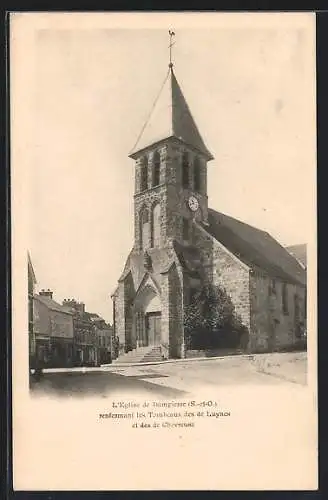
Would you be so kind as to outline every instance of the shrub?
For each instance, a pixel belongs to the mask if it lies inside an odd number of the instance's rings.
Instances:
[[[212,285],[206,285],[201,289],[196,291],[193,295],[189,304],[185,309],[184,324],[187,349],[205,349],[222,348],[226,347],[235,348],[239,347],[246,348],[248,341],[248,333],[247,329],[242,323],[241,319],[237,315],[231,299],[224,289],[218,286]]]

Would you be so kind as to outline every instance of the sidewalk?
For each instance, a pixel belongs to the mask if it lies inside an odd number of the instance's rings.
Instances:
[[[305,386],[307,375],[307,358],[306,353],[273,353],[268,354],[230,356],[211,358],[198,358],[179,360],[172,362],[156,363],[150,365],[140,364],[136,366],[117,366],[105,369],[106,371],[128,377],[136,377],[154,384],[172,387],[189,392],[193,390],[216,387],[224,385],[242,385],[246,384],[267,385],[296,384]]]
[[[264,385],[273,385],[290,384],[307,385],[307,355],[304,351],[296,353],[279,353],[239,355],[216,357],[207,357],[173,360],[156,362],[106,365],[99,367],[85,367],[49,369],[45,369],[43,373],[76,373],[86,377],[88,373],[101,373],[106,377],[106,373],[139,380],[159,386],[176,389],[190,393],[199,390],[205,390],[224,385],[243,385],[247,384]]]
[[[186,362],[190,363],[202,361],[206,361],[219,360],[240,358],[245,359],[251,359],[257,355],[251,354],[238,354],[234,355],[230,355],[214,357],[199,357],[176,359],[172,359],[154,362],[121,363],[107,364],[101,365],[101,368],[112,369],[110,368],[116,369],[116,368],[140,366],[156,365],[160,365],[174,363],[174,364],[179,363],[186,363]]]
[[[92,371],[97,372],[103,372],[104,370],[115,371],[122,368],[137,367],[157,365],[161,365],[181,363],[190,363],[202,361],[210,361],[239,358],[248,359],[252,359],[255,355],[248,355],[244,354],[242,355],[234,355],[215,357],[198,357],[192,358],[172,359],[154,362],[137,362],[127,363],[103,364],[99,366],[95,367],[78,367],[56,368],[44,368],[43,371],[44,373],[77,372],[87,373]]]

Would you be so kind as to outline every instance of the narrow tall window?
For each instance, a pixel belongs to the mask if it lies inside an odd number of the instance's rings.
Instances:
[[[160,204],[158,203],[153,207],[152,214],[152,225],[151,246],[154,247],[159,247],[160,245],[160,231],[161,227],[160,212]]]
[[[183,240],[185,241],[189,241],[190,232],[190,228],[189,221],[187,218],[183,218]]]
[[[146,156],[143,160],[142,167],[141,165],[140,182],[140,191],[143,191],[147,189],[148,185],[148,160]]]
[[[149,224],[149,217],[148,210],[145,208],[141,210],[140,217],[140,245],[142,249],[143,249],[147,248],[148,244]]]
[[[295,332],[295,336],[298,338],[300,338],[302,334],[301,323],[300,313],[300,309],[299,298],[297,294],[295,294],[294,297],[294,316]]]
[[[194,189],[196,192],[200,192],[201,190],[201,180],[200,163],[198,157],[195,157],[194,162],[193,173],[194,171]]]
[[[297,294],[295,294],[294,297],[294,316],[296,321],[299,320],[300,315],[299,298]]]
[[[276,295],[276,283],[275,279],[272,279],[269,284],[269,295]]]
[[[159,185],[160,183],[160,156],[158,152],[155,152],[153,159],[153,168],[152,185],[153,187]]]
[[[282,306],[283,312],[284,314],[288,314],[288,291],[287,284],[285,283],[283,283],[282,290]]]
[[[184,188],[188,188],[189,186],[189,157],[188,153],[185,152],[183,155],[182,160],[182,185]]]

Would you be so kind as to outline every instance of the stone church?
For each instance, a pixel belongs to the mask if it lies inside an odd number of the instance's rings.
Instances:
[[[202,138],[175,75],[171,62],[166,78],[148,119],[130,156],[135,163],[134,224],[134,243],[113,296],[113,317],[115,333],[126,352],[148,346],[164,346],[169,358],[182,358],[186,356],[184,329],[184,311],[193,291],[209,283],[221,285],[232,299],[236,312],[249,333],[247,352],[259,352],[289,347],[298,342],[305,329],[306,281],[306,269],[283,247],[266,232],[209,208],[207,192],[208,177],[207,164],[214,158]]]

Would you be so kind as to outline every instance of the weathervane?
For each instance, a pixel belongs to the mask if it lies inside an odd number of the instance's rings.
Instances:
[[[175,42],[172,42],[172,38],[176,35],[175,34],[173,31],[169,30],[170,43],[169,46],[169,56],[170,60],[169,64],[169,68],[171,68],[173,67],[172,58],[172,46],[173,46]]]

